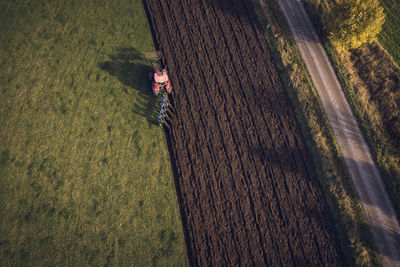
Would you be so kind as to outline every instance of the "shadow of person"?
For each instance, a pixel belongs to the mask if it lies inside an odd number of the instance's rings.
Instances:
[[[144,117],[152,124],[157,124],[157,114],[158,110],[157,99],[152,93],[151,84],[148,73],[152,71],[152,67],[148,66],[148,62],[143,55],[133,48],[120,48],[116,50],[115,54],[110,55],[110,61],[100,62],[98,65],[100,69],[109,73],[114,76],[126,87],[131,88],[138,91],[138,97],[131,112]],[[127,88],[122,89],[126,92]]]

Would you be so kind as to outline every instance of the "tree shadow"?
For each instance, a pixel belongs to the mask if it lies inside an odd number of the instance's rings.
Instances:
[[[132,112],[144,117],[152,124],[157,124],[157,98],[152,94],[151,83],[148,73],[152,71],[152,67],[148,65],[145,57],[134,48],[118,48],[115,53],[109,56],[111,60],[98,63],[100,69],[109,73],[114,76],[124,85],[138,91],[138,96],[132,110]]]

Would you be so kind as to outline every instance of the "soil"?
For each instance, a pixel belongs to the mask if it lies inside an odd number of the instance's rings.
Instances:
[[[282,85],[265,40],[249,1],[233,0],[210,1],[206,0],[173,0],[167,1],[145,0],[144,4],[156,46],[161,50],[162,58],[168,68],[174,91],[170,99],[174,108],[169,124],[166,130],[189,262],[190,266],[231,266],[236,265],[271,266],[341,266],[343,262],[333,222],[319,184],[314,166],[295,118],[294,110]]]

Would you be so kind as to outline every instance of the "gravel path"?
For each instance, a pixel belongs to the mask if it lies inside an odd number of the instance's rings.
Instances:
[[[366,214],[369,225],[385,266],[400,266],[400,230],[399,223],[391,203],[384,188],[380,174],[362,135],[358,125],[322,45],[318,38],[301,2],[297,0],[278,0],[280,6],[289,23],[291,30],[317,90],[335,136],[347,165]]]

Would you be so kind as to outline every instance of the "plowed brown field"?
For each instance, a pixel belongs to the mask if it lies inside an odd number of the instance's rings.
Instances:
[[[197,0],[145,0],[144,2],[156,44],[160,47],[163,60],[167,64],[175,92],[171,98],[174,108],[174,114],[170,121],[170,127],[166,129],[178,198],[190,266],[268,265],[273,266],[341,266],[342,260],[333,223],[318,181],[314,167],[295,118],[294,112],[270,56],[268,47],[248,1],[234,0],[217,1]]]

